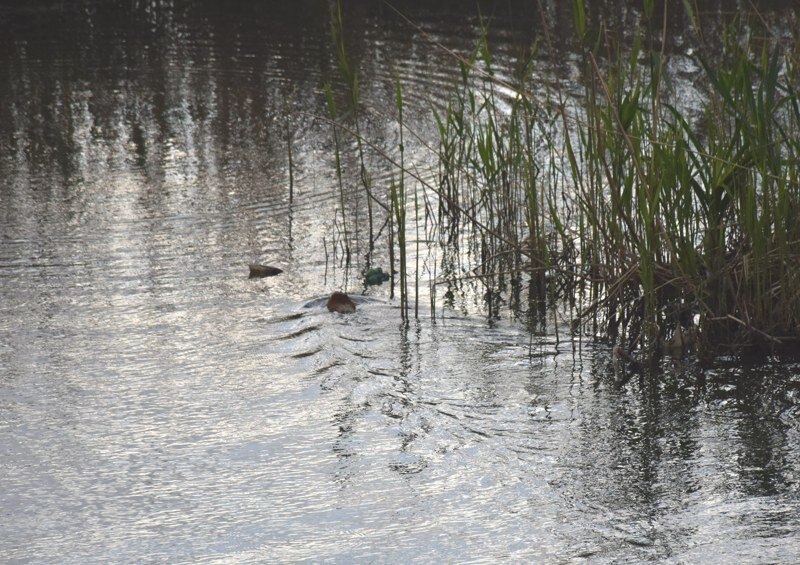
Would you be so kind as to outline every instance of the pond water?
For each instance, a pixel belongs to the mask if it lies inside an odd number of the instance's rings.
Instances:
[[[532,335],[509,308],[486,314],[480,288],[466,285],[437,300],[436,320],[422,307],[419,320],[404,325],[387,283],[364,290],[357,268],[344,268],[335,219],[340,200],[322,84],[338,80],[329,33],[332,2],[304,0],[293,2],[97,0],[0,5],[0,562],[452,562],[541,561],[795,562],[800,554],[799,362],[777,358],[755,365],[728,358],[703,371],[693,361],[665,362],[660,379],[614,388],[607,345],[565,340],[564,332]],[[418,29],[378,3],[348,1],[344,21],[349,54],[360,69],[365,136],[386,148],[399,143],[393,99],[395,76],[403,82],[408,126],[420,135],[409,142],[407,160],[426,168],[424,144],[434,141],[429,105],[441,103],[460,71],[449,55],[430,41],[465,54],[477,39],[479,20],[459,2],[399,2]],[[512,73],[512,55],[529,44],[540,17],[522,2],[485,3],[500,69]],[[350,317],[303,305],[340,288],[371,297]],[[555,79],[570,77],[568,44],[563,52],[541,52]],[[563,28],[558,41],[569,34],[568,3],[543,2],[544,11]],[[281,266],[285,273],[274,278],[248,279],[250,261]],[[375,187],[388,187],[393,169],[372,155]],[[442,253],[426,257],[424,282],[445,266]],[[389,267],[384,242],[374,252],[374,263]],[[609,2],[604,13],[636,17]],[[348,209],[364,209],[348,187]],[[689,77],[696,69],[686,57],[679,72]],[[289,183],[288,140],[294,159]],[[727,5],[708,2],[713,15]]]

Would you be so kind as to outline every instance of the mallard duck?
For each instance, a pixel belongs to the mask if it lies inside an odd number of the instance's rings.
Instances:
[[[341,313],[343,314],[356,312],[356,305],[347,294],[335,290],[327,301],[326,305],[329,311]]]
[[[379,285],[386,281],[390,280],[390,274],[384,271],[379,267],[368,270],[365,275],[365,281],[367,285]]]

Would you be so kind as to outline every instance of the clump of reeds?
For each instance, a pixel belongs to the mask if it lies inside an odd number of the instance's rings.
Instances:
[[[664,81],[666,26],[660,29],[651,2],[645,2],[644,25],[632,46],[623,48],[601,29],[589,32],[581,0],[573,1],[576,30],[583,46],[584,95],[572,99],[558,89],[536,91],[530,80],[533,57],[526,59],[513,83],[496,78],[485,32],[470,57],[460,61],[461,77],[445,107],[432,110],[439,136],[437,184],[428,187],[437,197],[440,246],[457,248],[467,237],[472,243],[474,273],[486,279],[489,288],[507,274],[518,288],[521,272],[527,284],[528,312],[540,317],[546,304],[569,304],[576,322],[572,328],[633,348],[639,346],[653,354],[687,334],[705,350],[795,343],[800,337],[800,110],[797,40],[790,49],[769,38],[755,41],[734,26],[724,35],[722,52],[713,60],[700,56],[708,83],[700,119],[681,108]],[[401,90],[398,83],[396,96],[401,137],[398,177],[390,186],[390,248],[399,245],[401,302],[407,316],[406,199]]]
[[[598,42],[612,54],[602,66],[595,52],[587,49],[585,59],[587,82],[583,110],[578,119],[587,125],[576,135],[565,134],[575,188],[588,234],[580,239],[581,258],[590,264],[596,298],[586,311],[603,319],[602,329],[611,337],[627,330],[627,339],[656,349],[670,335],[698,323],[701,345],[709,348],[791,343],[800,336],[800,288],[797,275],[800,264],[800,244],[797,142],[800,125],[792,57],[775,42],[752,43],[733,26],[724,37],[721,57],[713,64],[700,57],[709,84],[701,120],[693,120],[667,100],[662,83],[664,54],[636,42],[626,61],[607,37]],[[639,64],[641,48],[649,64]],[[571,140],[576,140],[580,161]]]

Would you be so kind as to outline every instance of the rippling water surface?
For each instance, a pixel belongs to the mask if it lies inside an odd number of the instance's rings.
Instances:
[[[505,309],[487,317],[476,287],[453,288],[436,311],[405,327],[386,284],[365,291],[369,298],[353,316],[334,315],[309,302],[339,287],[361,294],[358,273],[343,268],[333,218],[340,203],[322,84],[338,80],[329,37],[330,2],[162,2],[110,1],[0,3],[0,562],[260,562],[553,561],[794,562],[800,553],[800,428],[797,424],[800,365],[781,358],[757,366],[725,359],[703,372],[691,362],[664,362],[661,380],[613,389],[606,346],[535,335]],[[442,104],[459,68],[433,41],[464,54],[473,47],[479,20],[459,3],[399,3],[420,27],[412,28],[388,7],[354,1],[345,9],[348,50],[361,71],[366,135],[387,149],[398,144],[393,97],[395,76],[404,83],[408,123],[422,138],[409,142],[409,154],[427,175],[424,144],[433,141],[429,105]],[[513,2],[482,6],[492,14],[499,72],[513,73],[512,55],[531,40],[541,15]],[[542,81],[569,78],[570,55],[542,49]],[[278,264],[286,273],[276,278],[247,279],[247,262]],[[372,154],[375,186],[386,188],[393,170]],[[549,18],[568,25],[569,15],[559,3],[542,3]],[[677,55],[676,76],[692,76],[698,69]],[[348,189],[348,209],[363,213],[364,202]],[[287,142],[292,142],[295,177],[290,191]],[[385,250],[375,249],[376,264],[389,265]]]

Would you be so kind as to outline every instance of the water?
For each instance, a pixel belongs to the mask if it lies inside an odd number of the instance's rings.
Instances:
[[[328,37],[329,3],[107,2],[0,4],[0,491],[0,562],[436,562],[550,561],[795,562],[800,551],[800,505],[798,501],[800,364],[779,357],[754,366],[729,358],[704,373],[692,361],[664,362],[661,380],[614,389],[607,347],[530,334],[507,308],[488,318],[476,287],[457,288],[449,301],[440,300],[435,324],[425,308],[419,322],[404,326],[386,285],[367,290],[372,299],[349,318],[302,305],[339,287],[359,293],[358,276],[334,260],[332,212],[338,205],[330,128],[324,121],[323,80],[337,80]],[[368,137],[388,146],[398,141],[392,106],[394,76],[404,80],[409,124],[430,134],[428,103],[444,100],[446,86],[457,78],[457,66],[387,8],[354,2],[346,11],[349,48],[361,67]],[[447,47],[467,51],[476,37],[478,21],[458,4],[400,4],[426,32]],[[493,31],[501,58],[514,53],[537,18],[510,3],[497,8]],[[276,278],[248,280],[247,262],[278,264],[286,273]],[[287,132],[292,132],[296,182],[289,194]],[[392,170],[373,156],[376,186],[386,185]],[[409,142],[410,159],[424,153],[421,142]],[[376,250],[376,262],[388,265],[384,249]],[[553,16],[563,15],[557,4],[545,5]]]

